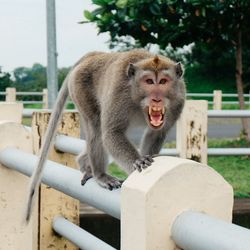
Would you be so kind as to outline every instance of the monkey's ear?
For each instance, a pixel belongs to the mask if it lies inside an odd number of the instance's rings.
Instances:
[[[182,77],[184,72],[182,64],[179,62],[175,65],[175,69],[177,78],[181,78]]]
[[[135,74],[136,68],[134,64],[130,63],[127,69],[127,74],[128,78],[132,78]]]

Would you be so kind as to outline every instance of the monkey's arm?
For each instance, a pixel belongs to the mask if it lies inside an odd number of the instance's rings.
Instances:
[[[123,109],[118,110],[120,105],[116,105],[116,107],[112,107],[112,112],[108,108],[103,112],[107,113],[102,121],[102,136],[104,145],[117,163],[122,166],[124,170],[128,173],[132,172],[136,169],[140,170],[149,166],[150,166],[153,161],[151,156],[146,155],[141,156],[135,148],[130,142],[126,136],[125,133],[129,123],[130,114],[129,113],[129,108],[121,110]]]
[[[145,133],[143,137],[142,142],[140,147],[140,151],[142,155],[154,155],[159,153],[164,143],[165,138],[168,130],[165,128],[162,129],[158,131],[153,131],[153,130],[148,128]]]

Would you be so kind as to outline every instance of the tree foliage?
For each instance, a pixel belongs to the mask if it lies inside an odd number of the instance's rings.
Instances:
[[[98,6],[92,11],[84,11],[85,18],[90,22],[95,23],[101,32],[110,32],[111,46],[114,47],[123,44],[123,51],[126,46],[129,48],[129,43],[124,43],[124,37],[128,36],[132,36],[135,40],[133,47],[143,47],[149,44],[158,44],[163,51],[170,43],[174,48],[183,46],[195,42],[195,47],[193,51],[192,61],[197,62],[206,67],[208,75],[215,68],[219,69],[215,73],[219,72],[228,73],[231,77],[234,73],[236,37],[239,29],[242,33],[244,51],[246,51],[250,40],[250,14],[250,1],[246,0],[146,0],[93,0],[91,1]],[[250,62],[244,61],[245,69],[249,72]]]
[[[35,63],[31,68],[29,67],[21,67],[15,68],[12,75],[9,73],[4,73],[0,71],[0,91],[4,91],[8,87],[14,87],[18,91],[36,92],[40,92],[45,88],[47,88],[47,84],[46,67],[38,63]],[[64,79],[69,71],[69,68],[62,68],[58,69],[58,82],[59,86],[61,86]],[[40,97],[36,96],[21,96],[22,101],[23,100],[39,100]],[[0,99],[4,101],[4,97]],[[17,98],[21,98],[18,95]]]
[[[91,1],[99,7],[92,11],[84,11],[85,18],[89,21],[95,23],[101,32],[109,32],[111,37],[111,41],[116,41],[119,37],[129,35],[139,41],[142,47],[150,43],[157,43],[164,49],[170,42],[173,47],[179,47],[192,42],[200,42],[208,44],[215,44],[225,49],[235,44],[235,37],[237,29],[241,28],[244,34],[244,38],[246,43],[250,41],[249,23],[250,19],[249,15],[250,7],[250,2],[247,0],[154,0],[93,0]]]
[[[7,87],[11,87],[13,83],[13,81],[11,79],[11,75],[7,72],[2,72],[0,68],[0,91],[3,92],[4,92]],[[0,101],[4,101],[5,99],[5,97],[4,96],[0,96]]]

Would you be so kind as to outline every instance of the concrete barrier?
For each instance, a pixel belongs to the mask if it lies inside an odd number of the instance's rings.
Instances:
[[[154,163],[147,169],[141,173],[137,172],[132,173],[129,177],[123,184],[121,194],[121,231],[122,235],[121,242],[121,250],[178,250],[171,236],[171,230],[173,223],[179,214],[187,210],[191,210],[205,213],[225,221],[231,222],[232,218],[233,200],[233,191],[231,186],[216,172],[210,167],[188,160],[172,157],[161,156],[156,158]]]
[[[31,250],[38,249],[38,243],[37,239],[38,233],[38,228],[37,223],[38,213],[37,206],[35,206],[31,220],[31,223],[26,227],[22,222],[24,211],[25,199],[27,196],[27,190],[29,179],[19,173],[5,167],[0,164],[0,237],[0,249],[9,250],[15,250],[20,249]],[[9,146],[14,146],[28,153],[33,153],[32,138],[30,131],[20,124],[11,122],[0,122],[0,151]],[[15,159],[15,154],[11,156]]]

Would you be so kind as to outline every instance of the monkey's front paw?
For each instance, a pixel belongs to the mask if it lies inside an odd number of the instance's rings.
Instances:
[[[134,169],[139,171],[139,172],[143,171],[141,170],[144,169],[150,166],[152,163],[154,161],[152,156],[148,155],[142,157],[141,158],[136,160],[133,165]]]
[[[93,175],[91,173],[85,172],[83,173],[83,177],[81,181],[81,185],[85,185],[85,184],[89,179],[93,177]]]
[[[95,178],[99,185],[103,187],[104,188],[111,190],[116,189],[121,187],[122,183],[122,181],[116,178],[104,173],[104,174],[99,175],[101,176],[95,177]]]

